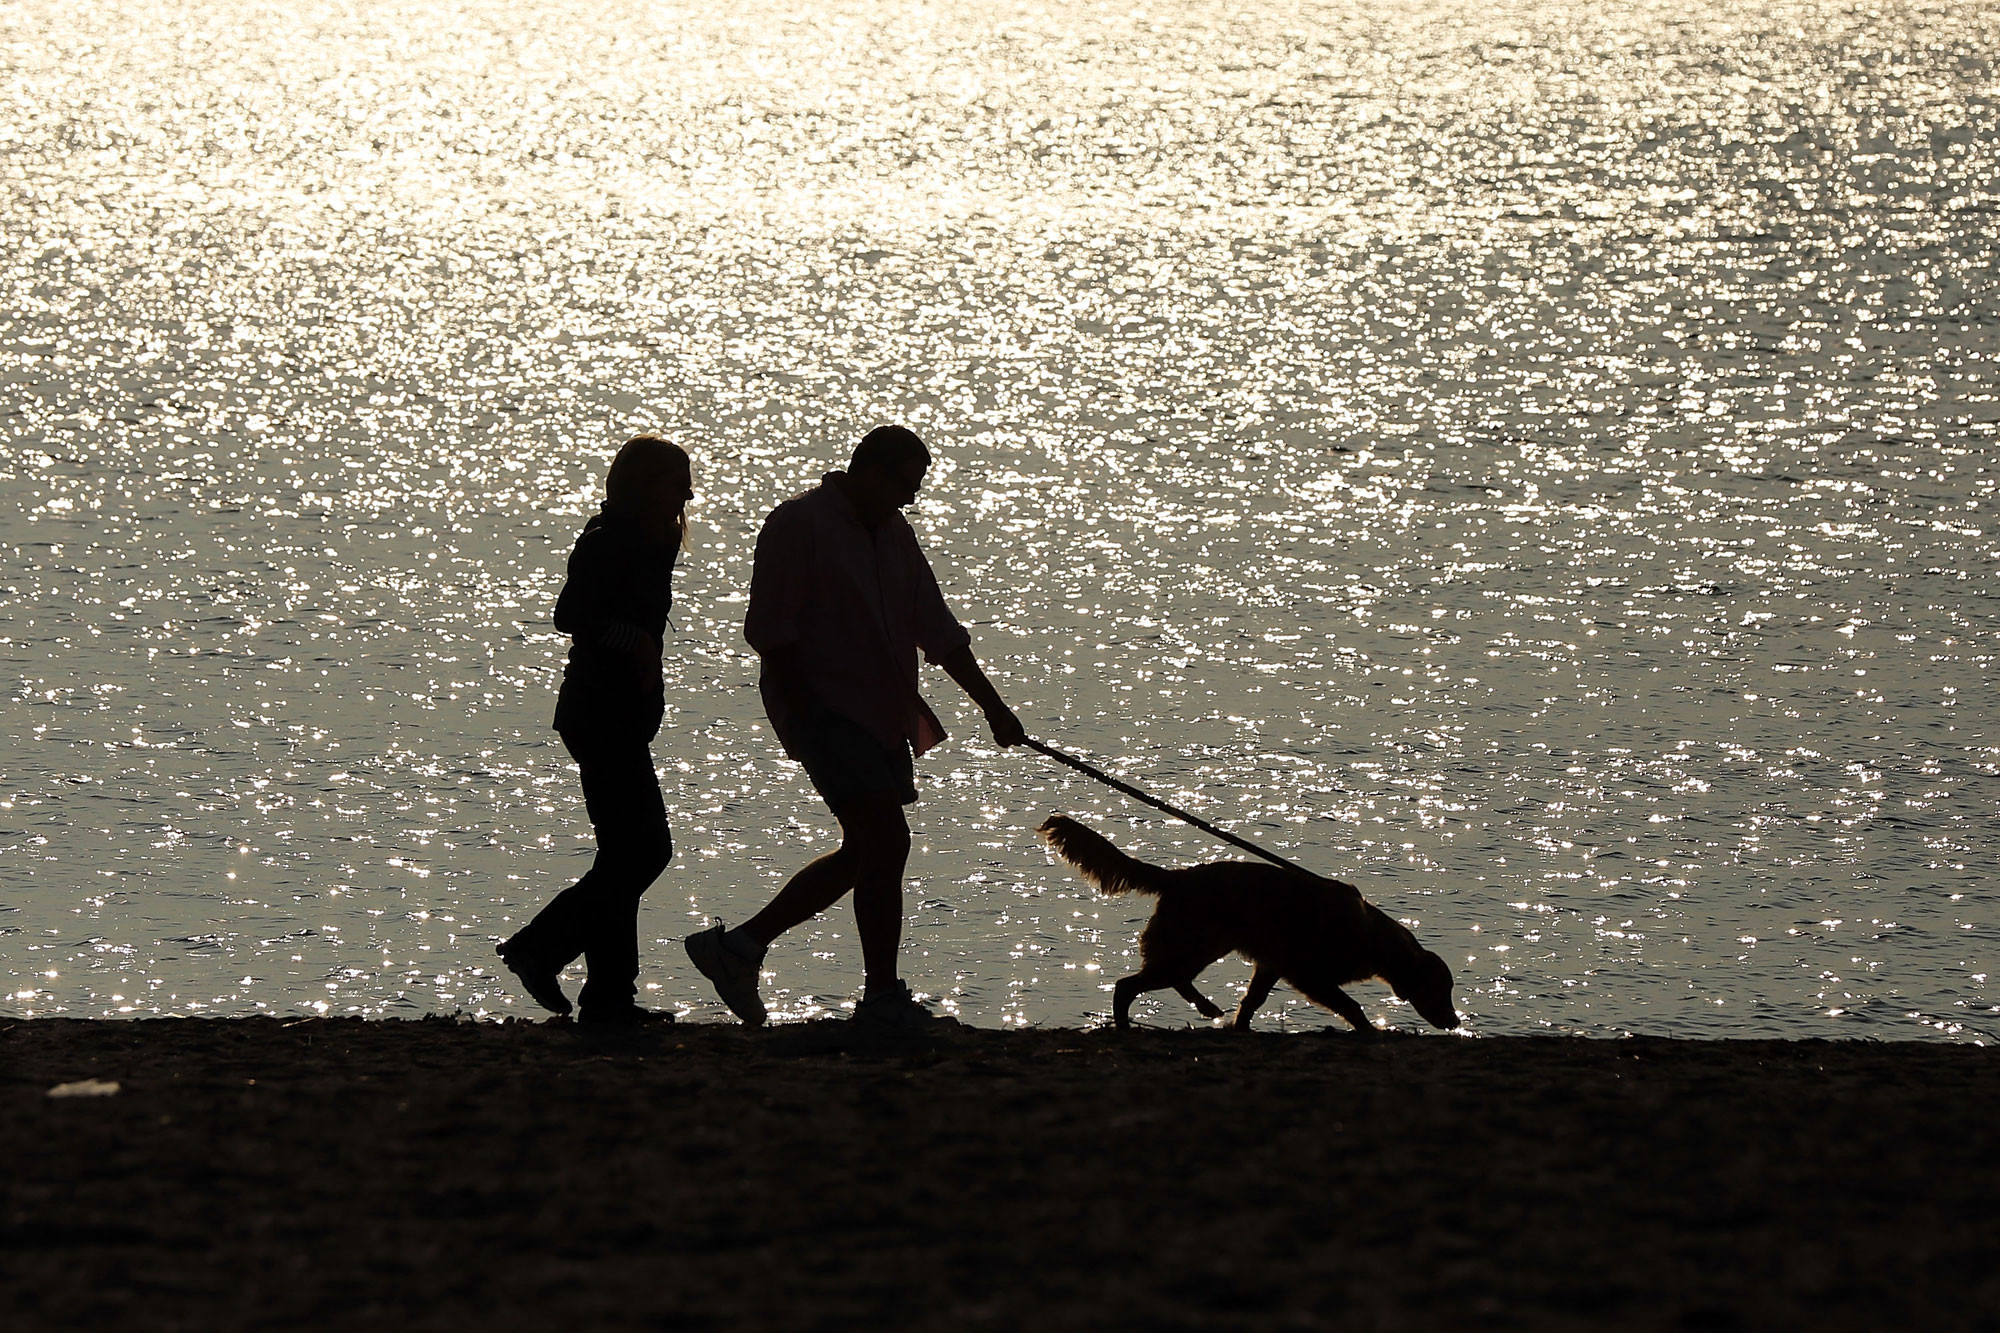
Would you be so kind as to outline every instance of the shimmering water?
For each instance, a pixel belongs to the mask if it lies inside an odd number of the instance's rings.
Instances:
[[[829,822],[763,726],[739,622],[756,524],[881,420],[915,425],[941,455],[915,519],[985,662],[1035,733],[1363,889],[1452,961],[1472,1031],[1996,1037],[2000,437],[2000,9],[1985,3],[900,4],[338,3],[10,4],[0,11],[0,686],[0,1013],[531,1012],[491,968],[491,945],[579,871],[591,851],[572,772],[546,726],[564,644],[547,623],[566,553],[616,443],[644,427],[690,444],[701,490],[668,658],[671,712],[657,749],[682,855],[647,900],[648,940],[751,911],[828,836]],[[925,762],[906,970],[977,1023],[1075,1024],[1104,1009],[1145,905],[1096,899],[1039,851],[1031,826],[1065,810],[1166,863],[1223,850],[1035,757],[995,751],[947,680],[931,689],[956,738]],[[791,1016],[838,1007],[860,971],[845,908],[773,952],[771,988]],[[648,946],[649,1003],[721,1016],[676,946]],[[1328,1022],[1284,991],[1265,1024]],[[1141,1007],[1156,1022],[1194,1019],[1173,997]],[[1227,962],[1207,982],[1225,1001],[1244,969]]]

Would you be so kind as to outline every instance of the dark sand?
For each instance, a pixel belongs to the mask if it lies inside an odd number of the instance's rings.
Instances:
[[[1994,1128],[2000,1109],[2000,1054],[1963,1045],[1274,1035],[1212,1031],[974,1032],[934,1043],[863,1041],[836,1022],[756,1032],[707,1024],[597,1037],[562,1024],[238,1020],[0,1021],[6,1186],[0,1222],[0,1326],[10,1330],[124,1328],[967,1328],[2000,1328],[2000,1206]],[[92,1077],[122,1084],[113,1097],[51,1100],[49,1087]]]

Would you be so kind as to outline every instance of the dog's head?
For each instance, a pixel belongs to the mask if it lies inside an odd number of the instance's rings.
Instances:
[[[1397,996],[1411,1004],[1424,1019],[1438,1029],[1456,1029],[1461,1021],[1452,1002],[1452,975],[1445,961],[1435,953],[1419,948],[1409,960],[1385,978]]]

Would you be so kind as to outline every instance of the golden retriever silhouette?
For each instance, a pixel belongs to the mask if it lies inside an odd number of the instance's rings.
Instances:
[[[1198,974],[1229,952],[1240,953],[1255,965],[1251,982],[1233,1017],[1232,1028],[1245,1030],[1280,978],[1363,1033],[1375,1031],[1363,1009],[1341,986],[1378,977],[1432,1025],[1445,1030],[1458,1027],[1450,969],[1439,956],[1422,948],[1410,931],[1366,901],[1352,884],[1271,865],[1229,860],[1170,870],[1139,861],[1077,821],[1058,814],[1042,824],[1037,832],[1089,883],[1105,894],[1139,893],[1157,896],[1158,906],[1139,936],[1142,969],[1115,982],[1113,1008],[1116,1025],[1130,1027],[1130,1004],[1141,993],[1171,987],[1207,1018],[1221,1018],[1224,1012],[1193,987]]]

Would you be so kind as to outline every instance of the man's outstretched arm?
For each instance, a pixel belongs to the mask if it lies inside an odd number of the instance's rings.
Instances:
[[[938,663],[983,711],[997,743],[1003,746],[1018,745],[1026,739],[1025,727],[1002,699],[979,665],[969,646],[963,646],[947,654]]]

